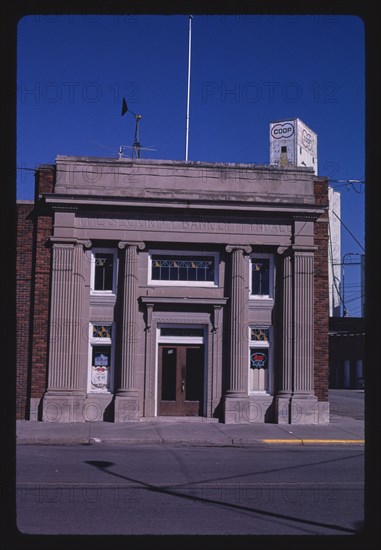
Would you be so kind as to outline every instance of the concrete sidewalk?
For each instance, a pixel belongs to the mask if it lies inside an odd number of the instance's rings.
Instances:
[[[162,444],[229,446],[282,445],[364,445],[364,390],[330,390],[331,420],[329,424],[308,425],[296,424],[223,424],[214,419],[195,417],[166,417],[149,419],[145,418],[140,422],[126,423],[94,422],[66,423],[17,421],[16,434],[16,444],[64,445],[83,444],[139,444],[143,445]]]
[[[142,422],[117,424],[104,422],[61,423],[17,421],[16,444],[43,444],[58,445],[81,444],[169,444],[231,446],[280,445],[314,445],[318,444],[341,445],[364,445],[364,421],[343,417],[337,417],[330,424],[310,425],[244,424],[224,424],[216,422],[194,421],[168,422],[157,419]]]

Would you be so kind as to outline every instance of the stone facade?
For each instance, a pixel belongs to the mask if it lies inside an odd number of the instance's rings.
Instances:
[[[75,422],[101,420],[133,423],[144,417],[195,415],[228,423],[252,422],[317,423],[329,421],[328,386],[328,314],[327,231],[328,181],[305,168],[170,161],[58,157],[55,164],[41,166],[36,173],[36,194],[34,205],[19,204],[18,260],[18,299],[25,302],[18,312],[18,336],[20,344],[18,359],[18,417],[53,422]],[[24,300],[29,293],[29,306]]]

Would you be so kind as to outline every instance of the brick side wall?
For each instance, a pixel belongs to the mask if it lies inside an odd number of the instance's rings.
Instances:
[[[51,248],[48,243],[49,238],[52,234],[53,220],[53,213],[46,206],[36,204],[35,228],[35,272],[33,290],[33,312],[31,369],[31,398],[41,398],[46,390],[47,381],[49,330],[49,313],[51,270]],[[39,194],[53,191],[55,175],[54,167],[40,167],[36,174],[36,199]]]
[[[16,376],[16,419],[25,419],[27,416],[28,402],[28,375],[29,351],[29,337],[31,306],[31,295],[32,275],[33,253],[32,245],[33,241],[33,221],[29,215],[34,207],[33,203],[27,204],[22,204],[18,203],[16,209],[16,284],[16,363],[17,367]]]
[[[327,206],[327,211],[315,223],[315,243],[318,247],[315,253],[314,268],[314,378],[315,394],[319,401],[328,401],[329,365],[329,341],[328,337],[329,325],[329,299],[328,274],[328,180],[319,180],[314,183],[315,200],[317,205]]]

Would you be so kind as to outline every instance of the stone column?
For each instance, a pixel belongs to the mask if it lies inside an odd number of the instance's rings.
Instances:
[[[48,388],[43,400],[43,421],[60,422],[72,422],[85,421],[83,409],[86,392],[86,388],[81,386],[81,379],[84,380],[82,369],[88,366],[81,361],[81,349],[83,338],[83,305],[85,285],[84,274],[85,261],[84,246],[88,249],[91,245],[91,241],[78,241],[74,239],[64,242],[52,238],[53,246],[52,279],[50,317],[50,337],[48,377]]]
[[[317,399],[314,395],[314,298],[314,247],[293,246],[294,252],[294,346],[293,393],[291,401],[291,423],[314,423],[318,421],[317,406]]]
[[[283,255],[283,263],[281,271],[282,280],[282,284],[278,286],[282,287],[281,317],[281,327],[280,334],[281,342],[280,346],[281,354],[281,360],[277,374],[277,385],[278,389],[275,401],[275,421],[280,424],[290,422],[290,403],[292,392],[293,349],[294,336],[293,333],[293,285],[292,262],[292,255],[289,250],[282,248],[278,248],[278,253]]]
[[[230,336],[229,387],[225,394],[225,423],[249,423],[248,373],[247,342],[247,335],[245,339],[245,313],[249,296],[248,295],[248,285],[245,284],[249,273],[248,263],[244,257],[244,253],[250,254],[251,250],[251,246],[235,245],[226,245],[226,251],[231,254],[231,281],[230,304]]]
[[[142,250],[145,246],[143,242],[118,242],[119,249],[125,249],[124,266],[123,307],[121,333],[121,348],[120,381],[115,400],[115,422],[123,422],[136,421],[140,418],[139,403],[139,393],[136,386],[136,370],[137,366],[136,357],[136,349],[138,318],[138,249]]]

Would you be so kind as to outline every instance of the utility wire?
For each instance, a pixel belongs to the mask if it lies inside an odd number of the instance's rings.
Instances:
[[[340,222],[352,237],[361,248],[365,253],[365,250],[361,243],[360,243],[350,230],[341,219],[335,212],[334,210],[333,213],[336,217],[337,217]]]

